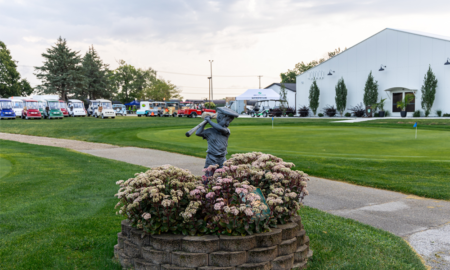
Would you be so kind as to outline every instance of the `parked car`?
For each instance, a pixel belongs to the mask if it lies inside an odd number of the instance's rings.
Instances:
[[[23,110],[24,105],[23,102],[23,98],[21,97],[10,97],[12,108],[15,113],[16,117],[21,117]]]
[[[84,104],[81,100],[73,99],[69,99],[68,102],[68,110],[69,116],[74,117],[84,117],[87,115],[87,111],[85,109]]]
[[[21,117],[23,119],[42,119],[42,115],[39,110],[39,105],[38,101],[30,99],[25,99],[24,101],[23,99],[24,106]]]
[[[9,99],[0,99],[0,120],[5,119],[15,119],[16,117],[16,115],[13,109],[12,108],[12,101]]]
[[[69,115],[67,104],[64,100],[59,100],[60,105],[60,109],[62,112],[64,117],[68,117]]]
[[[127,114],[126,106],[122,104],[113,104],[112,107],[116,114],[117,115],[119,114],[123,116],[126,116]]]
[[[208,112],[215,113],[216,111],[212,109],[206,109],[203,104],[199,103],[189,102],[184,102],[181,109],[177,112],[178,117],[188,117],[195,118],[200,115],[200,117],[203,112]]]
[[[112,102],[108,100],[104,99],[99,99],[95,101],[99,102],[98,103],[98,106],[96,107],[94,111],[93,116],[97,118],[100,117],[103,119],[106,118],[113,118],[113,120],[116,116],[115,112],[112,108]]]

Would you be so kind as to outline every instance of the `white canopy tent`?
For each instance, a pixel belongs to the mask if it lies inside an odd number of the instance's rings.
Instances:
[[[244,100],[263,101],[276,100],[280,100],[280,96],[278,93],[271,89],[249,89],[242,94],[236,97],[236,100]]]

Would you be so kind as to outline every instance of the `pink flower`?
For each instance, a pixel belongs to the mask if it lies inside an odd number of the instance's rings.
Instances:
[[[215,193],[214,192],[210,192],[206,194],[206,198],[209,198],[210,199],[214,197],[215,195]]]
[[[216,191],[214,190],[219,190],[223,188],[219,186],[215,186],[211,189],[213,190]]]
[[[248,208],[243,212],[248,216],[253,216],[254,213],[253,212],[251,209],[252,208]]]
[[[141,216],[146,220],[147,220],[151,218],[151,214],[147,213],[145,213]]]

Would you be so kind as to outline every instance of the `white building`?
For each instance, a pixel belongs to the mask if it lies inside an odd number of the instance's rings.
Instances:
[[[446,37],[417,32],[386,28],[317,66],[296,77],[297,107],[304,105],[309,105],[309,89],[315,77],[320,91],[318,114],[327,105],[335,105],[335,87],[339,79],[343,78],[348,89],[347,100],[347,109],[363,102],[364,90],[365,83],[370,72],[378,83],[378,101],[382,98],[386,98],[385,110],[390,112],[392,116],[400,116],[399,110],[396,106],[396,101],[401,100],[404,94],[410,92],[415,93],[415,100],[408,107],[408,112],[418,110],[423,111],[421,104],[421,88],[423,84],[424,77],[430,65],[438,81],[435,100],[430,115],[435,116],[437,110],[441,110],[445,113],[450,113],[450,37]],[[407,115],[412,117],[412,112]]]
[[[289,107],[290,107],[296,110],[296,84],[294,83],[284,83],[284,86],[286,90],[286,99]],[[280,94],[281,90],[281,83],[274,83],[264,88],[267,89],[271,89]],[[271,101],[270,103],[269,101],[269,106],[271,107],[275,106],[275,102]]]

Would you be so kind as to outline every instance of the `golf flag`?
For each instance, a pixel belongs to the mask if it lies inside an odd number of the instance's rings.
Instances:
[[[413,127],[416,128],[415,137],[416,140],[417,138],[417,123],[416,121]]]
[[[273,125],[274,117],[272,117],[272,128],[273,130]]]

